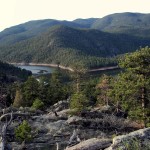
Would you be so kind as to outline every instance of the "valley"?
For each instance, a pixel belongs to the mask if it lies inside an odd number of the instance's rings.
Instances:
[[[96,18],[86,19],[78,19],[71,22],[54,20],[49,19],[43,20],[32,21],[12,27],[1,32],[0,35],[0,59],[12,63],[14,62],[19,63],[23,62],[27,63],[58,64],[61,66],[73,68],[80,64],[83,68],[94,69],[99,68],[107,66],[116,66],[118,57],[122,57],[123,54],[132,52],[141,47],[150,46],[150,39],[148,35],[148,22],[149,14],[127,13],[109,15],[105,17],[100,19]],[[138,30],[135,35],[135,32],[130,32],[130,30]],[[126,25],[124,24],[123,17],[126,21]],[[137,23],[137,20],[141,20],[140,24]],[[120,24],[116,24],[116,19]],[[105,25],[105,28],[102,27]]]
[[[21,150],[25,149],[34,150],[96,150],[100,149],[107,150],[150,150],[150,141],[149,137],[150,133],[150,45],[150,14],[146,14],[125,12],[126,13],[117,13],[108,15],[102,18],[77,19],[72,21],[50,19],[34,20],[11,27],[6,29],[0,33],[0,149],[5,150]]]

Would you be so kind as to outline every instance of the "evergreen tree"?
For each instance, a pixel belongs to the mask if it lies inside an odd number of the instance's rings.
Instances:
[[[64,84],[62,82],[62,76],[60,72],[58,71],[57,71],[53,73],[52,74],[48,87],[47,96],[48,101],[45,103],[52,104],[53,104],[61,100],[63,100],[67,98],[68,93],[66,89]]]
[[[27,121],[25,119],[22,123],[22,124],[19,125],[15,130],[15,136],[17,140],[22,142],[23,141],[28,142],[26,141],[31,141],[32,140],[31,127]]]
[[[75,79],[76,85],[76,91],[77,93],[80,92],[80,87],[81,81],[83,77],[84,74],[86,73],[87,69],[84,65],[80,63],[76,63],[75,65],[74,63],[73,70],[74,70],[73,75],[74,77],[73,78]]]
[[[23,97],[25,101],[25,105],[27,106],[31,106],[32,105],[34,100],[39,96],[39,84],[37,80],[33,77],[29,77],[27,81],[24,83],[23,88]]]
[[[97,98],[98,102],[98,103],[106,105],[110,104],[109,103],[109,98],[107,94],[110,88],[110,79],[112,79],[108,76],[104,74],[101,78],[101,81],[100,82],[96,87],[98,94]]]
[[[22,106],[24,106],[24,102],[21,90],[18,89],[17,91],[16,89],[16,93],[14,101],[13,106],[18,108]]]
[[[86,109],[87,105],[88,107],[88,102],[89,102],[87,98],[83,93],[79,92],[77,93],[76,93],[71,96],[70,107],[72,109],[76,109],[77,111],[81,111],[85,109]]]
[[[120,61],[120,67],[122,67],[125,71],[125,72],[119,75],[117,79],[117,80],[114,81],[113,89],[110,93],[111,96],[114,96],[114,99],[123,107],[128,110],[130,116],[134,117],[132,118],[143,120],[145,126],[149,118],[150,94],[149,96],[150,90],[150,81],[149,77],[150,73],[150,48],[148,47],[144,47],[146,48],[141,48],[135,52],[130,54],[127,54],[124,58],[124,59]]]

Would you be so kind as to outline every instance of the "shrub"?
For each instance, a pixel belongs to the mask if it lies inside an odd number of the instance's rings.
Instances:
[[[22,123],[22,124],[19,125],[15,130],[15,136],[17,140],[21,142],[26,141],[24,142],[28,141],[27,142],[31,141],[32,137],[31,132],[31,128],[27,121],[25,119]]]
[[[78,116],[79,115],[79,111],[76,109],[72,109],[68,111],[67,114],[71,116],[75,116],[73,115]]]
[[[32,108],[37,110],[38,109],[43,109],[44,105],[44,104],[41,100],[37,98],[33,103]]]
[[[146,126],[147,128],[150,127],[150,123],[147,123]]]

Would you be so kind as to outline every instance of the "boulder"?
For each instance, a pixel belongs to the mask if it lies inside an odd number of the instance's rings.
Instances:
[[[58,112],[56,111],[61,111],[65,109],[68,109],[69,107],[69,102],[66,100],[62,100],[64,101],[60,101],[54,104],[51,109],[53,109],[51,110]]]
[[[85,141],[83,141],[78,144],[71,147],[67,147],[65,150],[96,150],[103,149],[111,145],[111,140],[107,139],[103,139],[94,138],[90,139],[89,139]]]
[[[66,122],[66,123],[71,124],[76,124],[84,120],[83,119],[82,117],[75,116],[73,116],[69,118],[68,119]]]
[[[137,146],[139,150],[140,149],[149,148],[150,150],[150,128],[144,128],[146,129],[141,129],[130,133],[126,135],[116,136],[117,137],[113,138],[113,142],[111,146],[105,149],[106,150],[115,150],[117,149],[126,150],[127,145],[128,145],[133,149],[135,149],[135,146]]]
[[[45,126],[49,131],[49,133],[54,134],[60,130],[64,125],[65,127],[65,121],[63,120],[59,120],[55,122],[50,122],[45,125]]]

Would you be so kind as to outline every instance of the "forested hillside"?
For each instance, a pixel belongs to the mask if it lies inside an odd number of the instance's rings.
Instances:
[[[44,20],[32,21],[7,29],[0,33],[0,131],[2,131],[0,135],[0,149],[57,149],[64,149],[68,150],[75,149],[109,149],[118,150],[123,148],[130,150],[150,150],[150,140],[149,136],[150,130],[150,43],[150,30],[150,14],[126,13],[116,14],[107,16],[101,19],[94,18],[84,19],[77,19],[73,21]],[[31,72],[11,65],[5,62],[14,63],[27,63],[54,64],[59,67],[53,72],[49,74],[42,74],[46,70],[42,70],[40,75],[31,76]],[[90,70],[104,70],[102,69],[115,68],[119,69],[112,72],[101,72],[91,73]],[[61,71],[60,67],[69,67],[75,71]]]
[[[65,66],[73,67],[76,63],[80,63],[82,66],[90,68],[92,67],[96,67],[116,65],[116,56],[123,53],[130,52],[142,46],[150,45],[150,39],[143,39],[131,36],[120,34],[114,34],[102,32],[98,30],[90,29],[77,29],[69,27],[63,26],[53,26],[46,32],[38,36],[15,44],[11,46],[0,47],[0,59],[4,61],[13,62],[22,62],[49,63],[53,63],[57,64],[58,63]]]
[[[9,64],[5,63],[4,63],[0,61],[0,83],[3,82],[1,83],[9,82],[12,78],[13,80],[15,79],[19,79],[24,80],[28,78],[28,75],[29,77],[32,73],[29,71],[22,69],[19,68]]]
[[[126,13],[118,13],[106,16],[102,18],[98,19],[92,24],[91,28],[92,28],[96,29],[113,33],[123,33],[137,36],[142,37],[150,37],[150,25],[149,27],[150,21],[150,14],[131,13],[128,12]]]
[[[105,66],[111,66],[117,64],[116,57],[121,54],[132,52],[140,47],[150,46],[150,40],[149,33],[150,29],[149,25],[150,21],[150,14],[130,13],[117,13],[119,14],[114,14],[101,18],[77,19],[73,21],[63,21],[51,19],[31,21],[6,29],[0,33],[0,60],[11,62],[18,62],[51,63],[72,67],[76,64],[80,64],[85,67],[90,68],[95,68]]]
[[[4,30],[5,31],[0,32],[0,46],[11,44],[13,44],[19,42],[23,40],[29,39],[36,36],[41,33],[47,31],[48,28],[58,25],[63,25],[71,27],[84,28],[89,27],[89,24],[85,19],[84,23],[79,23],[78,25],[78,20],[76,24],[76,22],[62,21],[50,19],[46,19],[44,20],[40,20],[30,21],[23,24],[17,25]]]
[[[8,28],[1,32],[0,33],[0,46],[11,44],[34,37],[43,32],[46,32],[48,28],[58,25],[63,25],[76,28],[80,28],[97,29],[103,31],[111,32],[116,33],[122,33],[139,36],[145,37],[149,37],[150,34],[148,34],[149,32],[150,26],[149,28],[150,20],[150,14],[130,13],[116,13],[118,14],[114,14],[106,16],[102,18],[77,19],[72,21],[64,21],[51,19],[39,20],[31,21],[18,25]]]

